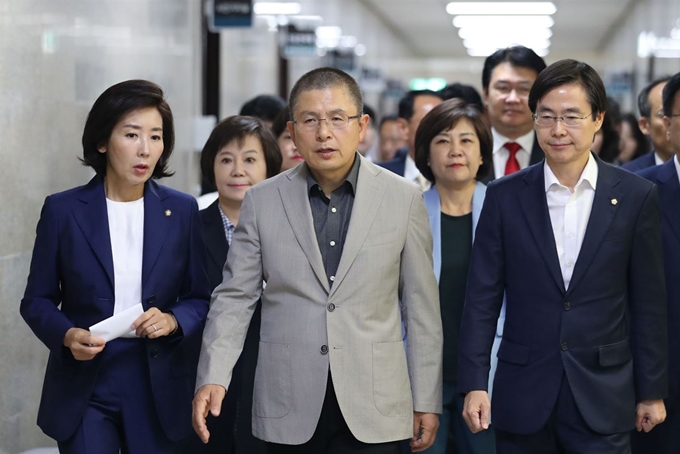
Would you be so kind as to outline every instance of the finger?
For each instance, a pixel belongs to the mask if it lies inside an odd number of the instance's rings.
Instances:
[[[207,415],[207,407],[206,402],[202,395],[197,394],[193,401],[193,406],[192,425],[196,433],[203,443],[207,443],[210,435],[207,429],[205,418]]]
[[[490,421],[490,409],[491,408],[486,405],[482,405],[481,407],[481,411],[480,420],[481,429],[485,430],[488,429]]]
[[[158,308],[153,307],[143,313],[135,320],[131,326],[131,329],[135,329],[146,322],[153,318],[153,316],[159,314],[160,312]]]
[[[638,432],[642,431],[642,426],[644,417],[643,414],[638,413],[637,415],[636,413],[636,420],[635,425],[636,429]]]
[[[218,417],[221,411],[222,400],[223,400],[221,393],[213,390],[210,394],[210,412],[214,417]]]

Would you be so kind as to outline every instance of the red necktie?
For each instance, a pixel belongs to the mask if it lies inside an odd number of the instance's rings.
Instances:
[[[505,170],[505,175],[509,175],[520,170],[520,166],[516,156],[517,151],[522,147],[518,143],[514,142],[507,142],[504,146],[509,152],[508,161],[507,159]]]

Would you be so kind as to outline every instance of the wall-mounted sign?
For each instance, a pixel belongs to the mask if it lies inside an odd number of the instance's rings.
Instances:
[[[283,43],[283,54],[285,58],[304,56],[317,56],[316,37],[315,28],[300,27],[290,23],[285,28]]]
[[[209,26],[212,31],[218,31],[223,28],[240,27],[252,27],[253,0],[209,0],[206,6],[209,19]]]
[[[638,57],[645,58],[650,56],[654,56],[658,58],[680,58],[680,24],[672,29],[669,37],[658,37],[652,32],[643,32],[638,35]],[[680,23],[680,19],[676,22]]]

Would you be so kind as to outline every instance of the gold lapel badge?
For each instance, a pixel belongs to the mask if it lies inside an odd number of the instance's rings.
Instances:
[[[167,209],[166,211],[165,209],[165,216],[167,217],[171,216],[172,213],[171,210]]]
[[[611,204],[615,206],[616,204],[617,206],[618,201],[615,197],[614,199],[611,199]],[[166,213],[167,215],[167,212]]]

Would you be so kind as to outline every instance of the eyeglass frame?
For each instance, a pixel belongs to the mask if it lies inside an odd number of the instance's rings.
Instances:
[[[532,115],[534,122],[537,126],[544,127],[554,127],[558,121],[562,122],[563,126],[568,127],[578,127],[582,125],[582,123],[574,124],[568,124],[565,122],[565,116],[561,116],[543,115],[543,117],[547,117],[551,119],[552,124],[548,125],[542,125],[538,123],[539,114],[537,113]],[[593,115],[595,112],[594,110],[586,116],[580,117],[574,115],[570,115],[566,116],[567,117],[572,117],[570,121],[575,120],[582,121]]]
[[[326,118],[316,118],[317,123],[315,127],[311,128],[306,126],[298,120],[292,120],[291,123],[295,125],[300,125],[299,127],[304,130],[306,129],[307,132],[312,132],[317,131],[320,127],[322,121],[326,122],[328,128],[335,131],[344,129],[348,127],[350,120],[355,119],[360,119],[364,114],[358,114],[351,116],[347,116],[347,121],[345,126],[339,127],[335,126]],[[334,114],[337,115],[345,115],[343,114]]]

